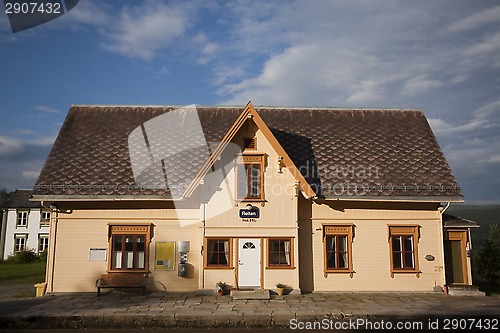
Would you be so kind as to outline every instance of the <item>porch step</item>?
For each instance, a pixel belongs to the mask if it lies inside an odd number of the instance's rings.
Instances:
[[[471,285],[466,285],[462,286],[449,286],[448,289],[448,294],[454,296],[485,296],[485,292],[480,291],[477,286]]]
[[[267,289],[257,289],[253,290],[231,290],[230,296],[235,300],[269,300],[270,298],[270,291]]]

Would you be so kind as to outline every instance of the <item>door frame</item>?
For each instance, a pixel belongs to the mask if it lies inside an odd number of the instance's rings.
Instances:
[[[260,245],[260,249],[259,266],[260,266],[259,273],[259,286],[257,287],[263,288],[263,252],[264,254],[263,238],[259,237],[254,237],[248,236],[250,237],[244,236],[246,237],[240,237],[234,238],[236,241],[236,245],[237,249],[236,254],[236,265],[235,276],[236,284],[237,288],[240,288],[239,283],[239,268],[240,248],[239,243],[240,239],[252,239],[259,240]]]
[[[467,250],[467,230],[461,229],[446,229],[445,232],[445,241],[460,241],[462,268],[463,283],[452,283],[455,285],[469,285],[468,271]],[[445,253],[444,262],[446,266],[446,258],[447,255],[451,256],[451,253]],[[445,277],[446,275],[446,267],[445,268]],[[448,279],[446,282],[448,283]]]

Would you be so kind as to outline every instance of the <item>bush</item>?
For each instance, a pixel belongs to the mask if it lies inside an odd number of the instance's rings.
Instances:
[[[25,250],[18,252],[13,255],[9,256],[6,262],[23,264],[24,263],[29,263],[36,262],[40,261],[40,259],[33,249],[25,249]]]
[[[477,270],[480,276],[481,276],[487,280],[489,284],[496,285],[500,280],[500,227],[497,225],[491,225],[487,239],[479,252],[478,265]]]

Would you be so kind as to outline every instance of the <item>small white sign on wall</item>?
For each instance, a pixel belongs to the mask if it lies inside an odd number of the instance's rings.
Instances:
[[[106,261],[107,259],[107,249],[105,248],[90,248],[89,251],[89,261]]]

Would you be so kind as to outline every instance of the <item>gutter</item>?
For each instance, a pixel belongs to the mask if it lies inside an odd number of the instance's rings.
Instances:
[[[353,197],[348,196],[344,197],[330,197],[314,198],[317,200],[324,200],[347,201],[374,202],[434,202],[438,202],[447,201],[448,203],[455,202],[464,202],[463,198],[458,196],[456,197],[433,197],[411,196],[351,196]]]
[[[184,201],[181,199],[176,199],[159,197],[141,196],[120,196],[120,195],[100,197],[99,196],[87,195],[74,196],[62,195],[47,196],[43,195],[33,195],[30,199],[30,201],[53,201],[57,202],[68,201],[74,202],[75,201],[91,201],[89,202],[98,201],[100,202],[105,201],[113,202],[111,201],[143,201],[147,202],[154,201],[162,202],[166,201],[170,201],[174,202],[179,201]]]

